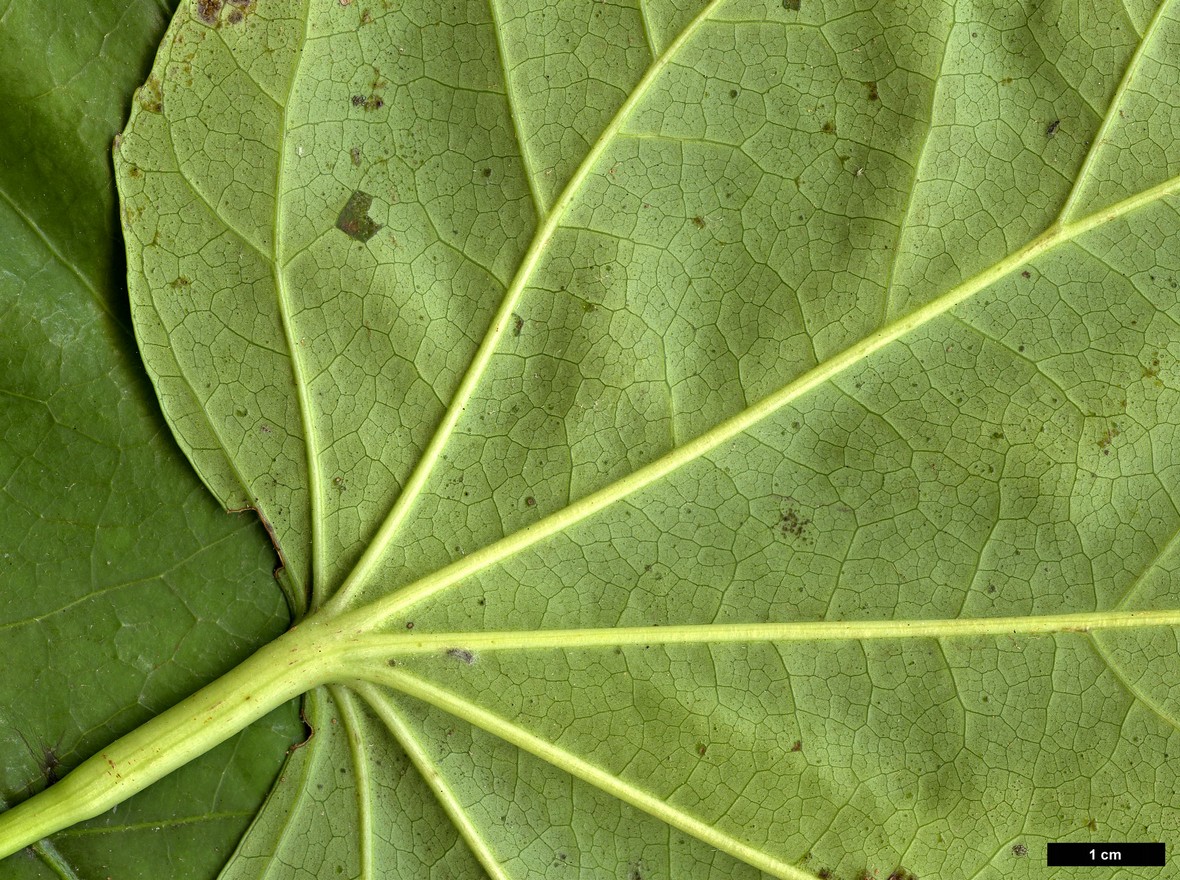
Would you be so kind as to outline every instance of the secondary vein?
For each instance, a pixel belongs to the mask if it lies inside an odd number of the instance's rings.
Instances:
[[[441,775],[436,764],[387,696],[371,684],[360,682],[350,686],[363,698],[403,749],[439,803],[491,880],[510,880],[497,858],[454,792]]]
[[[1165,11],[1169,5],[1169,0],[1161,0],[1154,16],[1144,33],[1134,54],[1128,63],[1121,80],[1112,97],[1106,114],[1091,143],[1082,165],[1058,216],[1058,223],[1065,223],[1089,175],[1093,164],[1117,116],[1117,111],[1133,77],[1159,24],[1163,20]]]
[[[541,197],[527,147],[525,134],[522,129],[522,120],[512,87],[508,57],[504,41],[501,37],[502,23],[497,0],[488,0],[501,71],[505,97],[512,122],[515,137],[520,153],[521,162],[525,178],[528,184],[535,212],[539,222],[545,216],[546,210]]]
[[[280,322],[290,357],[303,434],[307,468],[310,535],[310,608],[315,609],[322,600],[325,587],[324,564],[324,516],[318,452],[311,408],[312,404],[302,362],[298,354],[299,346],[293,327],[283,259],[284,219],[282,204],[285,181],[288,112],[303,57],[303,48],[308,40],[311,12],[305,5],[304,14],[304,32],[299,41],[286,99],[282,104],[280,122],[273,230],[273,263],[272,270]]]
[[[734,836],[592,763],[467,700],[461,696],[396,670],[386,668],[375,670],[366,677],[372,682],[388,686],[433,705],[482,729],[640,810],[744,862],[784,880],[814,880],[814,876]]]
[[[458,388],[447,412],[387,517],[330,604],[330,610],[334,613],[347,606],[353,595],[369,578],[426,482],[485,371],[507,327],[512,323],[513,313],[550,242],[586,180],[653,83],[723,0],[712,0],[685,28],[652,65],[634,90],[599,136],[573,175],[536,234],[490,326]]]

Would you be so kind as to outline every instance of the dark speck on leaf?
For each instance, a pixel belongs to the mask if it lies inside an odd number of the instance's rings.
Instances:
[[[832,876],[832,871],[827,868],[822,868],[817,872],[817,876],[822,880],[831,880]]]
[[[697,742],[696,749],[698,756],[703,758],[706,755],[708,746],[702,742]]]
[[[822,132],[828,134],[835,134],[837,129],[833,120],[827,120],[823,125],[821,129]]]
[[[492,174],[492,170],[490,167],[486,167],[482,170],[482,174],[485,178],[489,178]]]
[[[1046,129],[1046,138],[1052,138],[1058,130],[1060,125],[1060,119],[1056,119],[1048,125]]]
[[[732,99],[737,97],[738,93],[737,89],[731,89],[729,93],[729,97]]]
[[[812,519],[803,517],[795,508],[791,507],[783,512],[779,523],[779,527],[783,534],[796,537],[804,537],[808,527],[812,522]]]
[[[351,98],[351,102],[354,107],[360,107],[367,111],[371,111],[379,109],[384,106],[384,102],[382,98],[373,94],[366,96],[358,94],[354,94]]]
[[[473,664],[475,660],[475,656],[473,652],[467,649],[459,648],[451,648],[446,651],[447,656],[457,660],[468,666]]]
[[[917,876],[913,874],[906,868],[899,866],[890,874],[888,880],[918,880]]]
[[[1023,857],[1027,855],[1028,849],[1026,845],[1022,843],[1017,843],[1012,846],[1011,850],[1014,856]]]
[[[531,496],[525,497],[525,505],[530,508],[535,507],[537,503],[535,497]]]
[[[521,334],[524,326],[524,318],[513,312],[513,336],[518,338]]]
[[[703,216],[697,215],[692,220],[693,224],[699,228],[703,229],[706,225],[706,222]]]
[[[796,740],[793,744],[791,748],[791,752],[801,752],[803,747],[802,740]]]
[[[170,286],[174,289],[178,289],[187,287],[191,285],[191,280],[186,276],[179,276],[170,283]]]
[[[350,159],[352,164],[358,168],[361,164],[361,151],[360,147],[354,147],[350,149]]]
[[[353,192],[337,218],[336,227],[350,237],[357,241],[366,242],[374,236],[382,227],[367,215],[373,201],[373,197],[367,193],[358,190]]]
[[[868,91],[868,97],[870,101],[879,101],[879,95],[878,86],[876,81],[868,81],[864,83]]]
[[[405,625],[406,629],[411,631],[414,627],[414,622],[412,621],[408,621]]]
[[[1027,279],[1031,278],[1031,273],[1027,270],[1025,270],[1021,272],[1021,277],[1025,279]]]
[[[783,0],[782,5],[784,9],[791,11],[800,11],[801,7],[801,0]]]

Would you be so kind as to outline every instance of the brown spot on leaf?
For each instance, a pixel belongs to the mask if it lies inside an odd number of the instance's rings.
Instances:
[[[145,84],[138,92],[138,98],[140,105],[145,111],[160,114],[163,110],[162,87],[158,79],[153,76],[149,78]]]
[[[531,508],[535,507],[537,503],[535,497],[531,496],[527,496],[525,499],[525,503],[526,507]]]
[[[355,241],[366,242],[382,227],[367,215],[373,201],[373,197],[367,193],[357,190],[352,193],[339,215],[335,226]]]
[[[1055,119],[1046,127],[1046,138],[1052,138],[1058,131],[1060,124],[1060,119]]]
[[[879,96],[878,85],[876,81],[866,81],[864,84],[868,93],[868,97],[870,101],[879,101]]]
[[[834,120],[826,120],[821,128],[821,132],[828,134],[836,134],[836,126]]]
[[[483,177],[488,178],[492,175],[492,170],[489,166],[482,169],[482,173]]]
[[[136,165],[131,165],[128,171],[129,176],[132,178],[137,178],[141,177],[142,173],[141,169]]]
[[[218,17],[223,5],[223,0],[197,0],[196,5],[196,12],[199,19],[207,25],[214,26],[218,23]]]
[[[706,221],[702,215],[698,215],[693,218],[692,222],[698,228],[703,229],[706,225]]]
[[[1121,433],[1120,428],[1116,425],[1112,424],[1104,433],[1099,440],[1097,445],[1107,454],[1109,454],[1108,448],[1112,445],[1114,439]]]
[[[903,866],[899,866],[889,875],[888,880],[918,880],[918,877]]]
[[[702,758],[706,755],[708,747],[705,743],[699,741],[696,745],[696,749],[698,756]]]
[[[233,9],[227,17],[228,23],[232,25],[240,24],[244,19],[244,15],[242,11],[238,9]]]
[[[1027,855],[1028,849],[1026,845],[1022,843],[1017,843],[1012,846],[1011,850],[1013,855],[1017,857],[1023,857]]]
[[[191,284],[191,279],[182,275],[170,282],[170,287],[177,289],[189,287]]]
[[[355,167],[359,167],[361,164],[361,147],[354,147],[350,149],[350,158],[351,162]]]
[[[796,740],[793,744],[790,750],[792,752],[801,752],[803,747],[802,740]]]
[[[817,876],[822,880],[831,880],[833,875],[831,870],[827,867],[818,869]]]
[[[518,338],[521,334],[525,323],[523,317],[513,312],[513,336]]]
[[[800,11],[801,7],[801,0],[783,0],[782,5],[783,8],[790,11]]]

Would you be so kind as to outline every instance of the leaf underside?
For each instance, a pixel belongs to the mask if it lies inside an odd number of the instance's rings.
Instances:
[[[793,877],[1041,875],[1047,840],[1175,838],[1180,792],[1166,757],[1180,749],[1175,619],[1126,626],[1130,613],[1176,608],[1176,462],[1180,151],[1180,14],[1173,5],[854,4],[645,0],[628,3],[201,0],[181,6],[116,152],[136,335],[171,428],[202,479],[228,509],[257,508],[284,558],[289,603],[297,614],[367,607],[373,628],[401,634],[406,650],[306,699],[314,738],[294,753],[223,877]],[[885,638],[753,636],[742,624],[882,621]],[[1087,614],[1079,632],[1037,632],[1046,616]],[[994,617],[1018,618],[1008,632],[987,628]],[[934,622],[912,636],[900,622]]]

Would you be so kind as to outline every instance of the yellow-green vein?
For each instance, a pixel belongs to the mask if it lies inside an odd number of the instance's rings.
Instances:
[[[327,689],[341,714],[341,723],[347,739],[350,759],[353,766],[357,815],[356,837],[360,872],[358,880],[374,880],[373,857],[372,790],[366,758],[366,750],[363,739],[360,715],[348,690],[330,684]]]
[[[1162,0],[1125,69],[1122,77],[1112,96],[1106,114],[1092,140],[1088,151],[1058,216],[1058,223],[1068,222],[1068,216],[1089,176],[1093,164],[1106,139],[1124,95],[1159,24],[1163,20],[1165,11],[1169,4],[1169,0]]]
[[[344,618],[345,626],[372,630],[383,625],[406,608],[581,521],[612,504],[635,493],[747,431],[792,402],[881,349],[960,304],[1027,262],[1093,229],[1180,190],[1180,175],[1073,223],[1052,227],[1006,258],[917,309],[887,325],[790,382],[762,400],[633,473],[577,501],[562,510],[500,540],[359,609]]]
[[[394,707],[391,700],[377,688],[365,682],[359,682],[352,685],[358,695],[364,699],[404,750],[426,784],[433,792],[441,807],[458,831],[477,860],[492,880],[510,880],[497,858],[481,835],[454,793],[437,770],[416,736]]]
[[[521,168],[527,182],[538,224],[545,218],[546,210],[542,202],[534,171],[527,147],[525,134],[522,128],[522,120],[512,86],[508,56],[502,35],[503,25],[499,11],[497,0],[488,0],[493,32],[495,36],[505,98],[516,141],[520,154]]]
[[[470,702],[458,695],[399,671],[386,667],[376,669],[366,676],[369,680],[395,689],[432,705],[480,728],[636,808],[744,862],[784,880],[814,880],[813,875],[775,857],[662,800],[595,765],[530,733],[523,728]]]
[[[282,209],[286,162],[283,154],[287,147],[288,111],[303,56],[303,48],[309,37],[311,10],[305,6],[304,33],[299,37],[287,98],[283,103],[280,119],[277,172],[275,181],[272,272],[281,327],[290,356],[293,379],[296,389],[306,456],[310,537],[310,594],[307,601],[311,610],[319,606],[326,586],[324,582],[324,516],[318,451],[311,400],[302,362],[298,354],[299,342],[293,328],[289,294],[286,285],[283,250],[284,234],[284,215]]]
[[[647,645],[842,641],[964,638],[1001,635],[1039,635],[1180,626],[1180,609],[1169,610],[1081,612],[1013,617],[889,620],[815,621],[686,625],[480,632],[366,634],[351,642],[341,660],[355,672],[395,657],[441,653],[456,649],[484,652]]]

